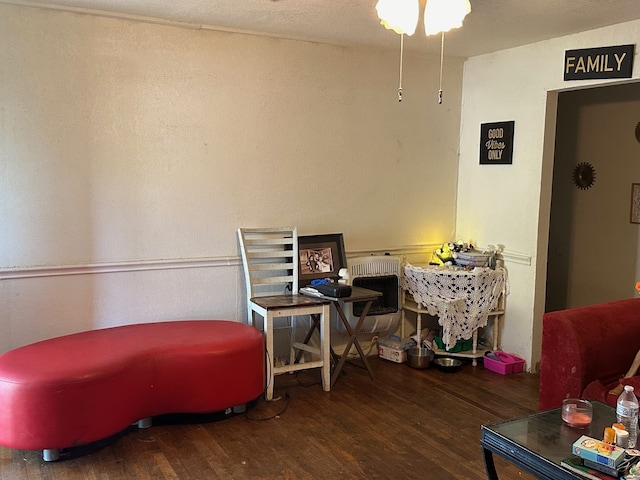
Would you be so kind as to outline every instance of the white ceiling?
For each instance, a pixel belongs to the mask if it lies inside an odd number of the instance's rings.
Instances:
[[[339,45],[399,48],[399,36],[379,25],[375,10],[376,0],[46,0],[39,2],[0,0],[1,3],[86,9],[186,22],[224,29],[311,40]],[[445,38],[445,55],[468,57],[591,29],[620,23],[640,18],[640,0],[471,0],[472,11],[466,19],[462,28],[448,33]],[[428,53],[440,53],[440,36],[426,37],[420,24],[416,35],[405,40],[405,48]]]

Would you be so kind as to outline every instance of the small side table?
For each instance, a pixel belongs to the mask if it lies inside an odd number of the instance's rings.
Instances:
[[[417,331],[421,329],[421,315],[425,313],[437,316],[442,333],[442,339],[446,349],[434,349],[435,353],[471,358],[473,365],[477,365],[477,359],[482,358],[488,349],[478,347],[478,329],[487,326],[489,318],[493,318],[493,350],[498,348],[498,330],[504,315],[505,296],[508,292],[506,270],[501,267],[494,268],[454,269],[431,267],[422,267],[406,264],[403,270],[403,289],[413,297],[413,301],[403,296],[403,310],[417,312]],[[453,348],[457,340],[472,338],[472,351],[454,352],[447,351]]]
[[[357,337],[374,300],[382,296],[384,293],[374,290],[352,286],[352,292],[350,296],[339,298],[324,296],[313,297],[328,300],[335,306],[337,313],[341,319],[350,338],[331,376],[331,386],[333,386],[338,377],[340,372],[346,361],[348,353],[354,344],[371,378],[374,379],[374,373],[358,341]],[[346,316],[342,305],[345,303],[353,303],[356,302],[366,302],[361,314],[354,328],[352,328]]]
[[[440,349],[434,342],[433,349],[436,354],[472,359],[472,366],[477,366],[477,359],[483,357],[486,352],[499,350],[499,333],[500,323],[504,318],[504,295],[501,295],[497,308],[489,313],[489,318],[493,320],[491,345],[488,347],[478,346],[478,329],[474,330],[472,336],[472,346],[471,350],[459,352],[450,352],[445,349]],[[406,298],[408,292],[402,291],[402,309],[401,332],[401,337],[405,339],[405,332],[406,310],[416,314],[416,333],[420,338],[422,329],[422,315],[430,315],[426,308],[421,304],[416,302],[411,298]]]

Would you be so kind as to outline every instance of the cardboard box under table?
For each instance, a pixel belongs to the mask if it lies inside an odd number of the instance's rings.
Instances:
[[[387,337],[379,338],[377,342],[378,346],[378,353],[379,357],[396,363],[405,363],[407,360],[407,355],[406,351],[410,348],[416,345],[414,340],[410,339],[411,338],[403,339],[396,335],[391,335]]]

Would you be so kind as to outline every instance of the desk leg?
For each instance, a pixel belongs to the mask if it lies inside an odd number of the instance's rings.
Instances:
[[[374,374],[367,360],[366,356],[362,350],[357,338],[359,332],[373,301],[367,301],[360,317],[353,331],[339,302],[334,302],[337,311],[350,337],[349,341],[336,367],[331,379],[331,385],[334,384],[347,358],[348,353],[352,345],[355,345],[358,352],[365,366],[369,373],[371,378],[374,378]]]
[[[483,455],[485,466],[485,468],[488,480],[499,480],[495,467],[493,456],[493,453],[489,450],[483,447]]]

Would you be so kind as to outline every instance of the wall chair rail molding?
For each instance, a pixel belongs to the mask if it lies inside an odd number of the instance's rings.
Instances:
[[[497,254],[498,259],[503,260],[506,264],[510,263],[522,265],[531,266],[532,264],[532,259],[531,255],[520,253],[514,252],[504,251]]]
[[[132,261],[88,264],[6,268],[0,268],[0,281],[48,277],[53,277],[77,275],[92,275],[114,273],[203,268],[242,267],[242,261],[240,256],[226,256],[220,257]],[[431,245],[411,245],[399,247],[365,250],[367,249],[346,251],[347,261],[351,258],[372,255],[388,255],[406,259],[412,263],[428,263],[433,251],[438,248],[441,244]],[[498,254],[498,258],[508,263],[531,265],[531,255],[507,251],[503,251]]]
[[[433,251],[442,246],[442,242],[437,244],[411,245],[387,249],[365,250],[355,250],[347,252],[347,261],[351,258],[372,255],[389,255],[404,258],[410,263],[428,263],[431,258]],[[503,261],[507,264],[509,263],[530,266],[532,265],[532,256],[528,254],[503,250],[497,254],[497,258]],[[490,248],[478,246],[478,250],[488,250]]]
[[[112,273],[149,271],[162,270],[241,266],[241,259],[238,255],[229,257],[218,257],[186,259],[151,260],[73,265],[65,265],[0,269],[0,280],[23,279],[45,277],[51,277],[75,275],[88,275]]]

